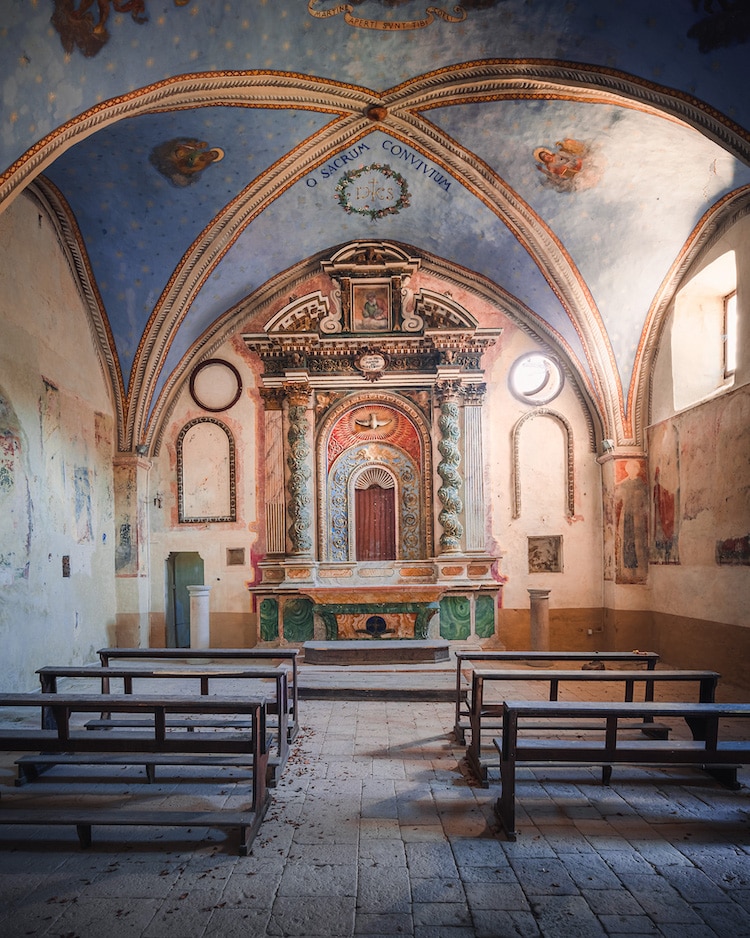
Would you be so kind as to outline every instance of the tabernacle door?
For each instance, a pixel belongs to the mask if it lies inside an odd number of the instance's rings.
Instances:
[[[390,561],[396,559],[395,510],[394,487],[384,488],[374,484],[367,488],[355,490],[356,546],[356,561]]]

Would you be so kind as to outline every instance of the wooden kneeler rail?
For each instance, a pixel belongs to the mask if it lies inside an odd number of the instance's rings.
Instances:
[[[94,793],[75,795],[82,804],[72,809],[49,803],[49,797],[35,799],[33,795],[4,796],[0,802],[0,825],[75,825],[82,848],[90,845],[93,826],[148,826],[232,829],[239,834],[239,853],[246,856],[270,803],[267,785],[268,747],[265,698],[177,697],[110,695],[107,700],[108,709],[114,713],[133,714],[153,719],[150,726],[136,729],[93,731],[73,724],[73,713],[98,713],[102,707],[102,695],[28,694],[0,694],[0,709],[46,708],[54,719],[55,729],[34,729],[28,726],[0,724],[0,749],[7,752],[32,751],[48,755],[60,764],[73,758],[77,765],[101,765],[126,755],[129,764],[138,765],[140,760],[156,764],[192,766],[215,765],[217,759],[232,760],[221,763],[247,769],[248,800],[241,810],[171,810],[168,803],[157,811],[139,809],[137,795],[129,791],[127,801],[115,810],[100,807],[94,802],[101,799],[101,792]],[[170,717],[205,714],[249,717],[251,728],[188,732],[169,727]],[[86,776],[78,776],[85,785]]]

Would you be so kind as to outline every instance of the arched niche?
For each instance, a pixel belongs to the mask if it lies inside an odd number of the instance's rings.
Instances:
[[[235,446],[231,431],[220,421],[211,417],[201,417],[191,421],[182,428],[177,440],[177,462],[179,523],[216,522],[236,521]]]
[[[316,450],[318,504],[319,557],[322,561],[353,562],[357,560],[357,492],[381,482],[379,488],[392,492],[395,547],[393,560],[420,560],[430,556],[432,547],[432,493],[428,483],[432,476],[432,466],[429,427],[423,415],[415,405],[396,394],[388,392],[368,391],[350,395],[333,407],[323,420],[317,434]]]
[[[575,513],[574,455],[572,426],[565,416],[555,410],[544,407],[539,407],[520,418],[516,423],[512,431],[513,477],[513,519],[520,518],[522,505],[521,488],[522,490],[520,447],[522,429],[528,422],[536,418],[546,418],[557,422],[562,429],[565,449],[565,461],[564,465],[565,477],[565,504],[566,514],[572,517]]]

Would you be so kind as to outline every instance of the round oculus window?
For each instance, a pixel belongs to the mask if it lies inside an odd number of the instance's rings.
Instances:
[[[205,410],[211,412],[223,411],[233,406],[240,397],[242,389],[241,377],[237,369],[231,363],[218,359],[210,359],[197,366],[193,371],[190,378],[190,393],[196,404]]]
[[[543,353],[530,353],[518,359],[512,366],[509,377],[509,382],[512,393],[520,400],[526,403],[537,405],[546,404],[553,400],[562,390],[564,379],[562,370],[558,362],[553,358]]]

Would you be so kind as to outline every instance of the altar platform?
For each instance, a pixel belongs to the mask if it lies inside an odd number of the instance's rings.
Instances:
[[[448,641],[437,639],[373,639],[326,641],[308,641],[303,644],[304,664],[337,665],[396,664],[427,663],[448,661],[450,656],[450,647]]]

